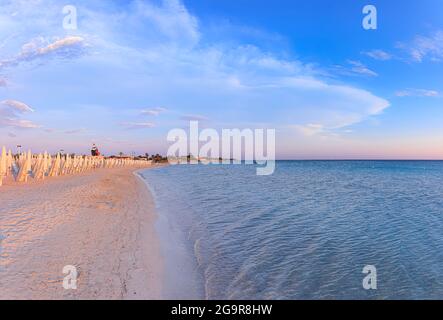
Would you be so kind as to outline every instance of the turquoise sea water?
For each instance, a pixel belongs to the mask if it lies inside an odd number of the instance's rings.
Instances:
[[[254,165],[181,165],[143,171],[142,173],[154,194],[159,216],[157,228],[161,237],[166,263],[166,298],[250,299],[414,299],[443,298],[443,162],[409,161],[278,161],[273,176],[257,176]],[[377,290],[365,290],[361,284],[365,275],[361,272],[365,265],[374,265],[377,269]]]

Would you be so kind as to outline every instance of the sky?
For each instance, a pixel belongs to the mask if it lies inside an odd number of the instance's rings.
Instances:
[[[95,142],[104,154],[123,153],[165,153],[170,143],[165,140],[170,129],[189,127],[189,120],[198,120],[201,128],[260,128],[276,130],[276,154],[278,159],[443,159],[443,4],[441,0],[407,1],[313,0],[183,0],[129,1],[117,0],[71,1],[49,0],[0,0],[0,144],[14,149],[17,144],[34,151],[86,153]],[[366,30],[361,23],[366,15],[361,11],[368,3],[377,9],[377,29]],[[66,27],[66,19],[71,11],[62,11],[67,4],[76,8],[76,28]]]

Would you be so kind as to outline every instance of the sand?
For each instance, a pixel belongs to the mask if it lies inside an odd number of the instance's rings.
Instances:
[[[134,174],[134,169],[102,169],[95,172],[76,176],[60,177],[23,185],[7,185],[0,188],[0,299],[160,299],[162,290],[163,259],[161,255],[159,243],[154,226],[156,216],[152,197],[147,188],[139,177]],[[67,290],[63,288],[63,268],[67,265],[76,266],[78,273],[77,290]]]

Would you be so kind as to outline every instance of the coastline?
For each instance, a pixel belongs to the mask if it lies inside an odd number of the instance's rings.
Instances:
[[[128,168],[100,170],[75,176],[66,176],[24,185],[5,185],[0,192],[0,267],[0,299],[160,299],[162,295],[162,282],[164,269],[159,240],[154,227],[156,216],[153,199],[147,187],[135,172],[140,169]],[[77,289],[67,290],[63,288],[63,268],[66,264],[76,266],[78,272]]]
[[[204,276],[198,265],[198,258],[196,255],[196,244],[191,241],[189,231],[186,226],[190,221],[187,214],[183,209],[186,206],[180,205],[171,210],[167,205],[164,198],[171,194],[166,190],[158,192],[156,184],[156,170],[147,170],[141,169],[134,172],[148,189],[154,200],[158,217],[155,222],[155,226],[160,244],[160,248],[164,264],[164,278],[162,284],[162,298],[169,300],[198,300],[205,299]],[[175,183],[173,181],[167,188]],[[171,166],[170,169],[178,166]]]

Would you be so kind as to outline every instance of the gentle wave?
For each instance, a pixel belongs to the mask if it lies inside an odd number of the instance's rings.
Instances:
[[[154,192],[160,216],[166,219],[160,233],[169,246],[180,246],[180,255],[170,248],[165,251],[172,271],[180,275],[168,283],[172,298],[245,299],[426,299],[443,298],[443,162],[409,161],[278,161],[275,174],[271,176],[256,176],[253,165],[205,165],[173,166],[142,172]],[[365,265],[377,266],[378,290],[364,290],[362,286],[362,270]],[[187,263],[179,262],[186,256]]]

